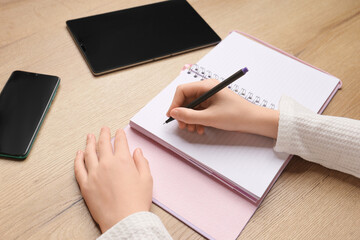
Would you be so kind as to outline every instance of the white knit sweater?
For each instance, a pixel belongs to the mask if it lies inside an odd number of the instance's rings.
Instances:
[[[150,212],[139,212],[131,215],[125,218],[116,224],[97,239],[98,240],[126,240],[130,239],[139,240],[145,239],[160,240],[165,240],[172,239],[165,227],[162,223],[160,219],[154,214]]]
[[[360,178],[360,121],[351,119],[331,116],[319,115],[313,113],[299,104],[289,97],[283,96],[280,102],[280,117],[277,141],[274,150],[280,152],[284,152],[299,156],[309,161],[317,163],[329,168],[348,173]]]
[[[328,116],[318,115],[308,110],[288,97],[284,96],[280,102],[280,116],[277,140],[274,150],[300,156],[305,159],[320,164],[329,168],[348,173],[360,178],[360,121],[345,118]],[[98,238],[98,240],[127,239],[172,239],[160,220],[156,215],[149,212],[139,212],[127,217],[115,225]]]

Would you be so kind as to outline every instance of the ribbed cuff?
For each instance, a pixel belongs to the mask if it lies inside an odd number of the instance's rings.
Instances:
[[[154,214],[150,212],[139,212],[131,215],[125,218],[116,224],[99,237],[98,240],[138,239],[146,239],[165,240],[172,239],[159,218]]]

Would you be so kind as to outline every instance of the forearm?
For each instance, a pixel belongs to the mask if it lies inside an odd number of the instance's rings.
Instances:
[[[278,135],[275,151],[284,152],[300,156],[305,159],[325,166],[329,168],[337,170],[360,177],[360,121],[346,118],[319,115],[311,112],[285,96],[280,103],[280,111]]]

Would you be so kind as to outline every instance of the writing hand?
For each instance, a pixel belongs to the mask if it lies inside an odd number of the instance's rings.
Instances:
[[[265,108],[251,103],[246,100],[227,88],[223,89],[202,103],[195,109],[190,109],[182,107],[193,101],[195,99],[212,88],[219,83],[217,80],[211,79],[205,79],[207,80],[180,85],[177,88],[172,102],[167,113],[168,117],[172,117],[178,121],[178,124],[181,129],[187,129],[192,132],[196,131],[200,134],[204,134],[204,126],[208,126],[230,131],[236,131],[257,134],[266,136],[276,138],[279,118],[279,112],[275,110]]]

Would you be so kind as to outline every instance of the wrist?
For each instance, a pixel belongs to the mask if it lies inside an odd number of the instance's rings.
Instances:
[[[129,212],[124,213],[120,211],[116,211],[116,207],[112,208],[112,211],[104,212],[100,219],[97,220],[98,223],[102,233],[106,232],[109,229],[124,219],[132,214],[132,212],[127,213]]]
[[[123,218],[119,218],[118,220],[110,220],[99,222],[98,222],[101,232],[104,233],[115,225],[119,222],[123,220]]]
[[[251,133],[268,137],[276,139],[277,137],[279,118],[279,112],[278,110],[270,109],[255,105],[254,107],[253,116],[251,117],[252,121],[250,129]]]

